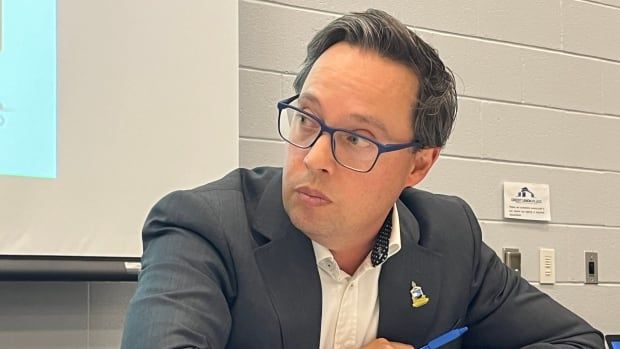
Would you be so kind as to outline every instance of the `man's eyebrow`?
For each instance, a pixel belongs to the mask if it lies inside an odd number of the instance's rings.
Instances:
[[[368,124],[372,125],[376,127],[386,135],[389,135],[387,128],[383,122],[375,117],[368,115],[356,113],[347,115],[359,122]],[[309,102],[313,103],[320,107],[320,102],[317,97],[311,93],[305,92],[299,95],[299,101],[306,100]]]
[[[372,116],[363,114],[353,113],[353,114],[348,115],[360,122],[372,125],[376,127],[382,131],[385,135],[389,135],[387,128],[384,123],[380,120]]]
[[[306,100],[319,106],[320,106],[320,102],[317,97],[312,94],[307,92],[304,92],[299,95],[299,100],[300,102],[304,100]]]

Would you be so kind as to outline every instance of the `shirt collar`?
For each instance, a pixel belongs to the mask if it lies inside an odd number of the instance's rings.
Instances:
[[[401,247],[401,236],[399,219],[397,210],[397,206],[398,205],[394,204],[392,215],[392,230],[389,241],[388,254],[388,258],[400,251]]]

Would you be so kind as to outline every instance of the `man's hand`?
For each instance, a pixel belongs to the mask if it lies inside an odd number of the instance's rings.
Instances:
[[[362,348],[360,349],[415,349],[412,345],[395,342],[391,342],[384,338],[378,338],[369,343]]]

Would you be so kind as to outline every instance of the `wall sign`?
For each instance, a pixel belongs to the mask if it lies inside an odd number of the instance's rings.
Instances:
[[[550,193],[548,184],[541,184],[514,182],[504,182],[504,217],[514,219],[544,221],[551,221],[550,210]]]

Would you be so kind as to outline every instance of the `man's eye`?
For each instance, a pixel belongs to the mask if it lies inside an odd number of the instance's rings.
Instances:
[[[359,136],[352,134],[348,134],[346,138],[347,143],[351,146],[355,146],[357,148],[362,148],[370,146],[371,144],[369,141]]]
[[[314,126],[314,123],[312,119],[306,115],[300,113],[296,116],[298,124],[301,126],[307,127],[311,127]]]
[[[357,136],[353,135],[349,135],[347,138],[348,142],[353,145],[355,145],[359,144],[360,140],[361,139]]]

